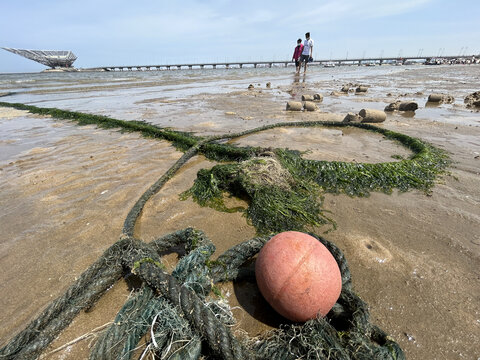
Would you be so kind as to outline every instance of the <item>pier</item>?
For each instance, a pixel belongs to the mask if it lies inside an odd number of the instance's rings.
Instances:
[[[192,69],[203,69],[207,68],[214,69],[224,69],[250,67],[250,68],[265,67],[269,68],[276,67],[284,67],[295,65],[291,60],[272,60],[270,61],[246,61],[191,63],[175,64],[143,65],[113,66],[105,66],[81,69],[85,71],[150,71],[169,70]],[[318,65],[322,66],[331,65],[337,66],[350,65],[379,65],[390,64],[403,65],[411,63],[426,63],[431,59],[441,59],[443,61],[451,61],[459,59],[479,59],[478,55],[463,56],[455,55],[449,56],[423,56],[401,57],[385,57],[359,58],[327,59],[313,60],[309,65]]]

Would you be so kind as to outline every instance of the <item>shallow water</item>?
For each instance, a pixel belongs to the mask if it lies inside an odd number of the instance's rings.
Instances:
[[[163,126],[168,126],[185,130],[199,131],[198,124],[208,118],[215,122],[218,128],[214,132],[229,131],[229,123],[223,113],[217,114],[208,103],[215,95],[244,90],[251,84],[267,93],[280,102],[301,98],[304,88],[327,95],[333,91],[339,91],[343,84],[349,83],[374,84],[365,95],[351,95],[337,97],[325,96],[321,111],[335,113],[358,112],[367,102],[370,108],[383,109],[387,103],[398,99],[418,101],[420,108],[416,115],[443,120],[451,116],[453,110],[457,118],[470,123],[469,112],[463,108],[463,98],[476,90],[474,85],[480,81],[479,66],[443,66],[427,67],[419,65],[404,66],[383,66],[371,67],[345,66],[333,68],[311,67],[306,75],[295,76],[291,68],[283,68],[206,69],[158,71],[51,73],[27,74],[0,74],[0,93],[14,92],[9,97],[3,97],[2,101],[25,103],[45,107],[52,107],[111,116],[119,119],[144,120]],[[433,92],[449,93],[456,98],[455,104],[431,108],[424,108],[428,95]],[[271,82],[272,90],[265,89],[266,82]]]

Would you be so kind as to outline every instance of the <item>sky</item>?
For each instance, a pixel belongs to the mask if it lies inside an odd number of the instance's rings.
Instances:
[[[78,58],[73,66],[80,68],[104,66],[151,65],[197,62],[223,62],[291,59],[296,40],[309,31],[314,42],[313,56],[317,59],[387,57],[426,55],[480,54],[480,1],[476,0],[321,0],[306,2],[275,0],[184,0],[180,1],[144,0],[0,0],[0,47],[47,50],[71,50]],[[0,73],[42,71],[45,66],[0,49]]]

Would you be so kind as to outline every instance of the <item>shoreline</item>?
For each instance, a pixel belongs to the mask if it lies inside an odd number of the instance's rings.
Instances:
[[[478,299],[471,295],[480,293],[480,242],[476,235],[480,221],[478,207],[480,199],[478,173],[479,161],[474,157],[479,150],[480,114],[445,104],[437,109],[425,109],[409,119],[397,114],[389,115],[383,127],[423,139],[449,152],[455,162],[450,169],[452,176],[445,176],[432,190],[431,196],[414,191],[389,195],[374,192],[367,198],[351,198],[345,195],[327,195],[324,202],[338,223],[337,229],[325,236],[344,251],[352,271],[354,289],[369,304],[373,322],[392,335],[400,344],[409,359],[427,358],[433,354],[451,359],[476,356],[475,340],[480,334]],[[65,138],[30,150],[0,171],[8,177],[1,184],[3,195],[0,201],[8,209],[8,219],[27,217],[32,223],[27,227],[11,219],[1,242],[8,245],[3,262],[25,266],[21,259],[29,253],[32,246],[49,246],[47,253],[18,278],[15,271],[1,281],[12,289],[25,291],[25,302],[35,293],[27,288],[31,276],[37,274],[36,294],[43,294],[18,320],[25,322],[48,302],[51,294],[58,294],[117,237],[125,208],[136,198],[138,191],[149,184],[180,155],[166,142],[143,139],[133,134],[121,134],[114,130],[100,130],[90,125],[85,128],[46,120],[53,129],[66,129]],[[192,115],[203,117],[195,124],[175,123],[175,127],[220,132],[236,122],[238,129],[276,121],[303,120],[332,116],[341,119],[341,114],[333,114],[322,109],[314,113],[291,114],[283,112],[285,89],[295,91],[296,97],[319,88],[321,83],[308,80],[268,91],[260,87],[258,91],[195,96],[186,108],[166,106],[166,115],[179,111],[178,118],[195,109]],[[199,168],[214,166],[211,162],[198,158],[166,186],[166,200],[159,196],[146,205],[139,228],[141,237],[149,240],[158,235],[157,223],[165,224],[161,231],[167,232],[193,224],[206,231],[219,250],[254,235],[254,231],[239,214],[222,214],[189,202],[178,202],[178,193],[190,186]],[[326,109],[366,107],[376,103],[365,102],[373,98],[381,104],[386,97],[377,97],[372,79],[373,90],[365,97],[329,98],[325,105]],[[265,144],[280,141],[293,145],[307,140],[305,134],[281,132],[265,134],[255,141]],[[101,315],[95,321],[108,321],[113,305],[125,297],[123,285],[118,285],[98,309]],[[239,311],[252,336],[265,328],[249,312]],[[87,324],[73,324],[66,337],[93,329],[94,314],[81,317]],[[369,157],[376,157],[368,140],[363,140],[359,146]],[[219,222],[233,224],[227,235],[222,234],[215,225]],[[335,134],[323,134],[322,138],[336,144],[342,144]],[[30,213],[21,213],[21,204],[36,204]],[[205,116],[212,108],[217,112],[212,121]],[[235,305],[235,289],[231,289],[229,300]],[[153,108],[157,115],[163,103],[155,103]],[[70,354],[87,350],[82,344]],[[339,83],[334,81],[322,86],[332,88]],[[52,259],[62,258],[62,262],[52,266]],[[428,117],[441,113],[442,121]],[[122,184],[115,192],[110,184]],[[63,334],[56,344],[67,342]],[[26,137],[35,135],[25,127]],[[57,158],[62,160],[60,164],[49,163]],[[1,338],[9,338],[12,332],[8,331]],[[375,81],[381,83],[389,80],[385,77]],[[110,235],[100,238],[98,231]],[[105,224],[105,216],[114,221]],[[36,232],[35,241],[28,236]],[[16,306],[8,318],[19,310]],[[78,210],[68,208],[75,203]],[[83,219],[80,210],[88,215]],[[92,253],[85,253],[85,245]],[[228,110],[236,115],[225,115]]]

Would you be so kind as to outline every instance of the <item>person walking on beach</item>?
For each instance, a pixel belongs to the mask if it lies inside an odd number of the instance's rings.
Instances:
[[[295,61],[296,70],[296,74],[300,72],[300,68],[301,62],[300,64],[300,59],[303,49],[304,46],[301,39],[298,39],[297,41],[297,45],[294,50],[293,56],[292,57],[292,61]]]
[[[314,42],[313,41],[310,37],[310,33],[308,31],[305,35],[305,40],[300,62],[300,68],[302,62],[305,62],[304,68],[304,72],[308,71],[307,70],[307,63],[313,59],[313,46]]]

